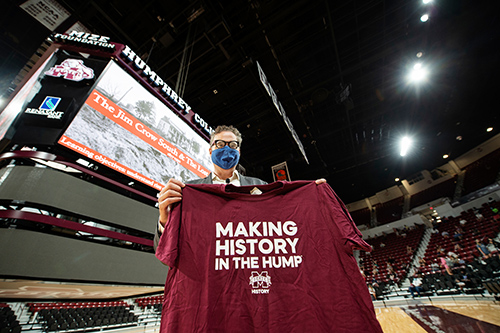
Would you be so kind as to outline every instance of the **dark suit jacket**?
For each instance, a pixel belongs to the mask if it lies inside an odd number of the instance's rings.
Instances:
[[[240,175],[240,182],[241,186],[256,185],[262,185],[267,184],[266,182],[254,177],[251,177]],[[207,177],[202,179],[198,179],[186,182],[188,184],[212,184],[212,173],[210,173]],[[158,229],[158,220],[155,229],[154,246],[155,252],[158,245],[159,241],[161,235]]]

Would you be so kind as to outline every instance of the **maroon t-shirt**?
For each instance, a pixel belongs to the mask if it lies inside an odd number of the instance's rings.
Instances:
[[[157,258],[170,267],[167,277],[160,332],[382,332],[374,312],[372,301],[353,255],[353,249],[371,250],[352,220],[344,205],[328,184],[317,185],[310,181],[280,182],[257,186],[263,194],[253,195],[249,192],[256,186],[241,186],[208,184],[188,185],[183,189],[183,200],[173,208],[156,252]]]

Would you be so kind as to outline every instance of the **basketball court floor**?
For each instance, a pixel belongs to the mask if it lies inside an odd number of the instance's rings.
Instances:
[[[491,297],[460,297],[461,296],[450,297],[442,296],[444,297],[422,298],[418,298],[411,300],[378,301],[374,302],[376,315],[385,333],[402,333],[409,332],[416,333],[420,332],[473,333],[479,332],[490,333],[500,332],[500,302],[496,301]]]

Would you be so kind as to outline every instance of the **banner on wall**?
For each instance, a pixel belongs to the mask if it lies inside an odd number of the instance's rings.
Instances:
[[[272,166],[273,177],[274,181],[291,181],[291,178],[288,169],[286,161],[279,164]]]
[[[51,31],[53,31],[68,18],[71,14],[62,6],[58,2],[54,0],[28,0],[20,5],[20,7]]]

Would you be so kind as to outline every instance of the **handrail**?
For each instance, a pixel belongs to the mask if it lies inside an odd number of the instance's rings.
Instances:
[[[24,220],[46,224],[68,229],[89,233],[95,235],[119,240],[128,241],[139,244],[153,247],[153,240],[151,240],[135,236],[128,235],[117,232],[89,226],[80,223],[54,217],[30,212],[26,212],[14,210],[0,210],[0,218],[10,218]]]

